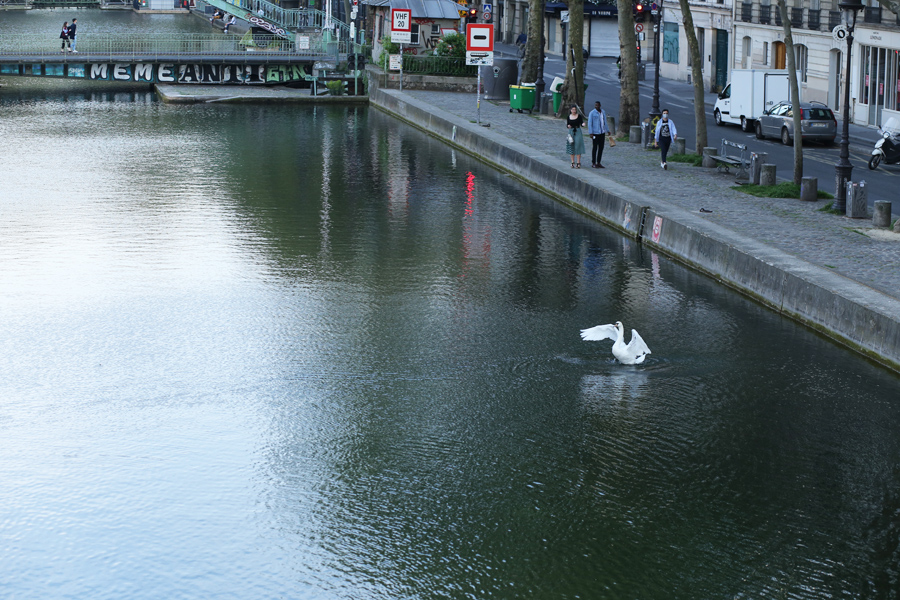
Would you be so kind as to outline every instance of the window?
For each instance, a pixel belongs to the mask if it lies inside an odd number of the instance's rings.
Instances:
[[[865,5],[866,3],[864,18],[864,22],[869,23],[881,23],[881,14],[882,10],[881,5],[877,0],[866,0]]]
[[[763,63],[761,63],[765,66],[769,66],[769,42],[763,42]]]
[[[742,40],[742,68],[747,69],[752,68],[752,40],[750,36],[745,36]]]
[[[771,23],[771,0],[762,0],[761,2],[759,16],[759,24],[767,24]]]
[[[432,24],[431,29],[432,36],[439,36],[440,34],[440,29],[439,25],[435,23],[436,24]]]
[[[420,26],[414,23],[411,26],[411,38],[410,45],[419,45],[419,40]]]
[[[800,73],[800,81],[805,83],[807,80],[808,50],[806,46],[801,44],[794,45],[795,61],[796,70]]]
[[[665,21],[663,33],[663,55],[662,60],[665,62],[679,64],[679,29],[677,23]]]

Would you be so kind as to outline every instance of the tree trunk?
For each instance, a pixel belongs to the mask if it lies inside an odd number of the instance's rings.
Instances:
[[[788,11],[784,0],[776,0],[780,12],[784,31],[784,40],[790,88],[793,120],[794,140],[794,149],[793,182],[798,185],[802,184],[803,168],[801,117],[799,87],[797,76],[795,56],[793,46],[791,24],[788,15]]]
[[[583,0],[568,0],[569,23],[567,28],[566,63],[566,77],[561,88],[562,100],[558,116],[562,117],[568,114],[570,105],[577,105],[586,118],[584,111],[584,75],[583,42],[584,8]]]
[[[697,154],[702,154],[703,150],[708,144],[707,135],[703,76],[702,71],[703,58],[700,54],[698,42],[689,5],[688,0],[679,0],[686,37],[691,58],[691,67],[694,92],[694,105],[696,128],[696,136],[695,141]]]
[[[540,0],[529,0],[529,12],[527,30],[527,37],[522,65],[520,82],[533,83],[537,81],[542,35],[543,24],[542,3]]]
[[[631,126],[640,125],[639,93],[637,75],[638,70],[636,40],[634,29],[633,6],[632,0],[617,0],[619,35],[622,73],[621,77],[620,104],[617,135],[628,135]]]

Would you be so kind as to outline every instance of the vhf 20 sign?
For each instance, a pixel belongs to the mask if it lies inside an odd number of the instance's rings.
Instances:
[[[393,9],[391,23],[391,42],[396,43],[407,44],[411,43],[411,10],[407,9]]]

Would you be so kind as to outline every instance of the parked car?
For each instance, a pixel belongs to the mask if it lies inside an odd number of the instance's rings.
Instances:
[[[827,145],[833,144],[837,133],[837,125],[833,111],[825,104],[814,102],[806,103],[801,101],[801,136],[804,141],[820,141]],[[780,138],[783,144],[792,146],[794,136],[792,103],[782,100],[757,119],[755,129],[757,138],[762,139],[767,137]]]

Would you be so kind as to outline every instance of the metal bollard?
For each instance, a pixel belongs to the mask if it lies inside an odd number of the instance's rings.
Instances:
[[[817,178],[813,177],[802,177],[801,182],[800,200],[813,202],[818,199]]]
[[[867,191],[865,181],[857,182],[847,181],[846,209],[846,216],[850,218],[865,218],[868,216],[867,203]]]
[[[648,149],[652,147],[654,136],[652,129],[649,122],[649,119],[645,119],[641,124],[642,132],[642,146],[644,149]]]
[[[890,201],[875,201],[874,205],[873,226],[877,228],[889,229],[891,221],[891,211],[892,209]]]
[[[776,177],[776,170],[777,168],[775,164],[766,163],[766,164],[761,165],[760,180],[760,186],[772,186],[776,185],[777,178]]]
[[[718,156],[718,148],[712,147],[704,147],[703,152],[702,167],[712,168],[717,166],[716,161],[709,157]]]
[[[762,152],[751,152],[750,171],[750,183],[756,185],[760,184],[761,165],[766,163],[769,154]]]

